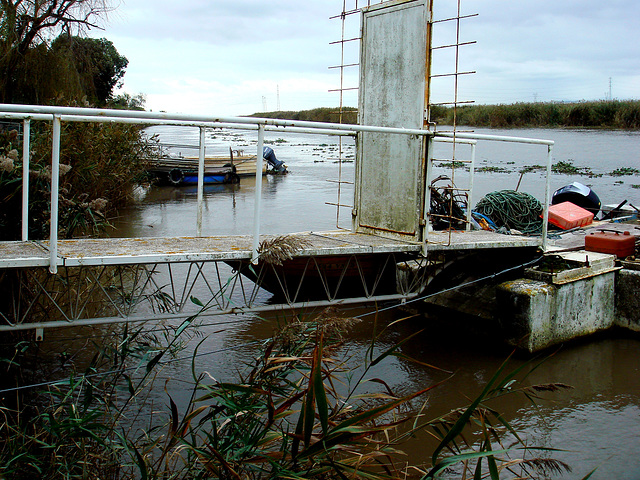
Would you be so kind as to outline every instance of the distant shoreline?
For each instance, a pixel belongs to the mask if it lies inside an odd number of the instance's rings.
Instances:
[[[560,128],[564,127],[577,128],[594,128],[640,130],[640,100],[611,101],[557,102],[543,102],[490,105],[468,105],[458,106],[455,110],[456,125],[497,128]],[[352,107],[343,107],[342,122],[339,122],[340,114],[338,108],[325,108],[297,111],[283,111],[256,113],[250,116],[256,117],[353,124],[357,122],[357,109]],[[431,110],[431,121],[443,125],[452,125],[454,121],[454,107],[434,106]]]

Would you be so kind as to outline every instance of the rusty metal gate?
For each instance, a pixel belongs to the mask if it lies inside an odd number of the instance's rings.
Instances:
[[[423,129],[427,91],[430,14],[428,0],[404,0],[379,4],[363,9],[360,72],[359,105],[360,124]],[[424,136],[411,136],[386,133],[361,132],[358,136],[355,203],[353,216],[355,231],[418,241],[422,240],[424,197],[426,140]]]

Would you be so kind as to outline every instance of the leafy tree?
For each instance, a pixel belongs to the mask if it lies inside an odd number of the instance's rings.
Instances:
[[[31,49],[47,42],[61,33],[74,31],[79,33],[98,26],[98,22],[106,13],[110,11],[109,0],[0,0],[0,103],[12,102],[20,80],[20,67]]]
[[[53,56],[61,62],[69,62],[68,69],[71,75],[76,77],[79,88],[88,101],[102,107],[112,98],[113,90],[121,79],[128,64],[128,60],[117,51],[112,42],[104,38],[96,39],[62,34],[54,41],[51,48]]]
[[[140,94],[133,96],[127,93],[122,93],[110,99],[106,106],[109,108],[131,110],[137,110],[141,111],[145,108],[146,98],[144,94]]]

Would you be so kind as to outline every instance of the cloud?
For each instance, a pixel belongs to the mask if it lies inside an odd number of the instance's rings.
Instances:
[[[129,0],[122,4],[109,29],[119,36],[125,34],[134,38],[193,41],[203,44],[234,47],[238,45],[258,43],[267,39],[277,38],[282,41],[311,38],[322,34],[324,20],[328,20],[327,15],[321,16],[327,1],[313,2],[294,2],[287,0],[273,0],[268,2],[252,0],[219,1],[201,0],[191,0],[187,2],[178,2],[167,0]]]
[[[478,16],[463,21],[464,38],[477,41],[476,45],[461,50],[461,65],[466,69],[478,71],[474,79],[465,82],[470,85],[467,93],[480,103],[489,103],[538,100],[571,100],[604,98],[610,76],[617,87],[613,89],[614,98],[638,97],[638,88],[630,88],[633,76],[637,75],[640,62],[640,45],[636,40],[640,3],[633,0],[615,0],[608,2],[589,0],[537,1],[467,0],[462,2],[465,8],[464,14],[478,13]]]
[[[276,109],[276,91],[279,86],[282,109],[300,109],[338,105],[339,95],[327,91],[340,85],[340,71],[327,69],[340,63],[341,48],[329,42],[340,40],[341,21],[328,18],[341,13],[341,0],[320,0],[309,2],[286,0],[257,1],[253,0],[190,0],[186,2],[163,0],[126,0],[114,14],[105,32],[92,32],[96,36],[107,36],[130,62],[124,79],[125,90],[133,94],[146,93],[150,108],[185,112],[216,109],[217,114],[246,114],[262,110],[264,96],[270,109]],[[640,43],[636,41],[640,4],[637,0],[535,0],[461,0],[462,15],[479,14],[461,21],[460,40],[478,42],[460,49],[458,71],[477,71],[474,75],[459,77],[460,96],[482,103],[502,103],[515,101],[595,99],[604,97],[611,76],[614,96],[620,98],[637,97],[640,62]],[[455,70],[455,50],[434,51],[433,73],[449,73]],[[434,45],[452,43],[456,40],[455,23],[437,23],[434,29]],[[445,80],[433,81],[433,101],[447,101],[453,98],[453,85]],[[435,19],[456,16],[457,2],[435,0]],[[359,15],[347,17],[346,39],[359,36]],[[359,42],[350,42],[345,45],[345,63],[357,63]],[[358,82],[357,67],[345,70],[344,87],[356,87]],[[345,94],[345,104],[356,106],[357,96],[353,91]]]

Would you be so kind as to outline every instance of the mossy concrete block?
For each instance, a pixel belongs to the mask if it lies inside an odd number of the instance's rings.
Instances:
[[[640,332],[640,271],[623,269],[618,272],[616,280],[616,315],[615,324],[627,328],[633,331]]]
[[[496,295],[497,315],[509,342],[531,352],[539,350],[611,327],[614,322],[614,292],[615,272],[610,272],[563,285],[552,285],[538,280],[520,279],[503,283],[498,286]]]

